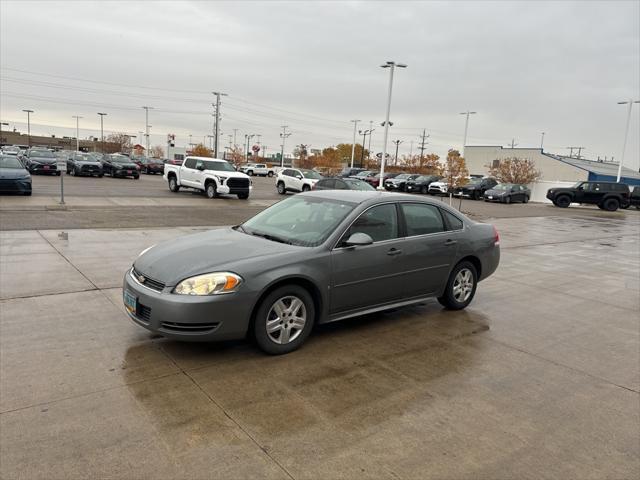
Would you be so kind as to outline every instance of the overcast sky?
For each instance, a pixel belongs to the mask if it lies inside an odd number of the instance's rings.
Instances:
[[[422,127],[430,134],[428,150],[443,155],[449,147],[461,147],[464,128],[463,110],[478,111],[470,120],[468,144],[508,145],[514,139],[520,147],[536,147],[544,130],[546,150],[567,154],[566,146],[583,146],[587,158],[620,156],[627,110],[616,102],[640,95],[640,1],[542,2],[273,2],[106,2],[0,1],[1,120],[26,131],[25,107],[32,109],[32,134],[74,134],[75,122],[71,115],[81,115],[81,138],[99,134],[98,111],[107,112],[105,130],[137,134],[145,125],[143,105],[153,106],[150,116],[152,144],[165,144],[167,132],[176,134],[179,146],[211,134],[213,89],[224,92],[222,111],[223,144],[236,128],[238,144],[246,133],[260,134],[268,153],[278,148],[280,125],[289,125],[288,147],[305,142],[314,149],[352,140],[352,119],[374,122],[373,149],[380,152],[389,72],[378,67],[389,59],[409,64],[407,69],[395,72],[390,140],[402,139],[400,153],[415,152]],[[639,104],[635,105],[625,164],[639,169]]]

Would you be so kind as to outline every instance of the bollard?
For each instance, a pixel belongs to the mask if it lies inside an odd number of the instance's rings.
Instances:
[[[60,180],[61,178],[60,187],[61,195],[60,204],[63,205],[65,204],[64,197],[64,174],[61,170],[60,175]]]

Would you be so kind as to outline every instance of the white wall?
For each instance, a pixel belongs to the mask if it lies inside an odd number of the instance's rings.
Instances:
[[[546,198],[546,194],[549,189],[552,188],[569,187],[575,184],[576,182],[543,181],[539,181],[528,185],[528,186],[531,191],[531,196],[530,200],[534,202],[547,203],[551,203],[551,201]]]

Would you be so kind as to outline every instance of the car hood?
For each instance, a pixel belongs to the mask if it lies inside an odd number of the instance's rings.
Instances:
[[[392,183],[399,183],[406,182],[404,183],[411,181],[407,179],[402,179],[393,178],[385,180],[385,182]]]
[[[131,162],[129,163],[111,163],[113,164],[110,164],[116,168],[125,169],[132,169],[132,170],[137,168],[137,166],[135,163]]]
[[[472,184],[474,185],[465,185],[460,188],[463,190],[476,190],[481,188],[481,185],[477,184]]]
[[[503,195],[508,192],[505,190],[499,190],[491,189],[486,191],[485,190],[485,195],[495,196],[499,196]]]
[[[0,179],[16,179],[25,177],[30,175],[26,169],[20,168],[0,168]]]
[[[430,186],[441,187],[449,185],[445,182],[438,181],[434,182],[432,182],[431,181]]]
[[[208,170],[204,170],[205,172],[219,176],[225,177],[228,178],[238,178],[249,179],[251,178],[247,175],[241,172],[235,171],[228,171]]]
[[[95,166],[100,167],[101,165],[101,163],[97,161],[75,161],[74,163],[78,166],[82,167],[83,166]]]
[[[31,157],[28,159],[32,162],[40,163],[41,164],[45,164],[49,165],[57,163],[58,160],[56,158],[36,157]]]
[[[216,229],[179,238],[158,244],[135,260],[134,267],[142,274],[170,286],[174,286],[181,281],[192,276],[223,270],[231,270],[241,275],[248,265],[253,264],[255,269],[255,261],[246,261],[252,259],[278,256],[286,256],[305,247],[291,246],[242,233],[229,228]]]

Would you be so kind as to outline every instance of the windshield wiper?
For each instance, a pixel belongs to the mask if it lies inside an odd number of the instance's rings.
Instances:
[[[249,234],[256,236],[267,239],[268,240],[286,244],[290,245],[294,244],[290,241],[280,237],[269,234],[254,231]]]

